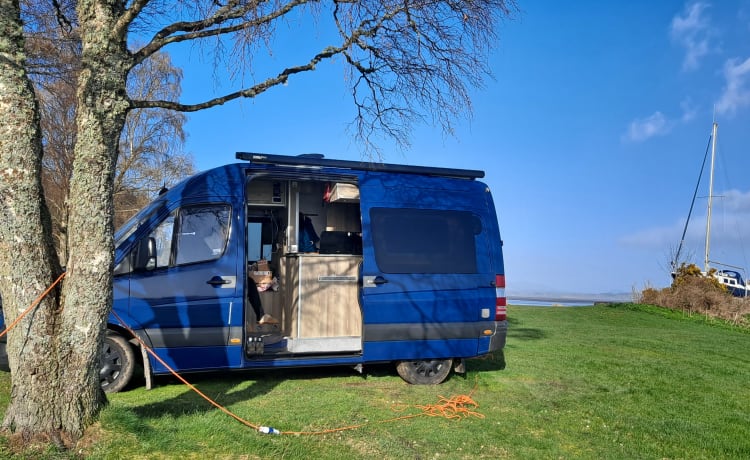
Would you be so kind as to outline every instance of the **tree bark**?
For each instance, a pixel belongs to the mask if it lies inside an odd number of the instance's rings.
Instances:
[[[89,0],[78,2],[77,11],[81,26],[82,48],[82,63],[78,83],[77,133],[69,200],[69,254],[66,268],[67,274],[62,293],[63,310],[59,320],[58,338],[61,358],[68,363],[60,372],[61,394],[73,395],[61,410],[70,417],[64,417],[63,430],[77,437],[95,418],[105,400],[100,385],[98,370],[100,348],[112,302],[113,242],[113,185],[119,140],[130,105],[126,89],[127,75],[131,61],[124,38],[113,33],[117,21],[123,12],[123,1]]]
[[[24,69],[23,38],[18,0],[0,0],[0,121],[0,189],[0,290],[3,296],[3,307],[6,324],[12,323],[49,285],[60,271],[51,239],[49,214],[44,203],[40,175],[42,151],[38,109],[31,83]],[[61,425],[60,416],[48,402],[62,399],[54,386],[58,378],[55,338],[57,303],[57,296],[54,292],[46,298],[9,333],[7,348],[12,376],[11,401],[6,411],[3,426],[26,437],[36,434],[50,434],[58,432]]]
[[[70,191],[69,254],[66,279],[61,294],[48,297],[9,334],[8,350],[12,376],[11,400],[2,426],[28,439],[43,436],[60,445],[72,445],[95,418],[106,400],[99,384],[98,357],[112,298],[113,233],[112,191],[118,141],[130,105],[125,90],[130,59],[123,37],[112,33],[116,20],[122,13],[122,1],[82,1],[77,4],[83,39],[82,69],[78,84],[77,140]],[[0,0],[0,119],[4,120],[0,129],[0,200],[2,221],[0,227],[0,290],[2,294],[7,325],[48,286],[60,269],[55,259],[48,214],[44,204],[40,178],[42,150],[37,106],[32,87],[24,69],[22,25],[17,0]],[[16,259],[24,259],[24,264],[13,264]]]

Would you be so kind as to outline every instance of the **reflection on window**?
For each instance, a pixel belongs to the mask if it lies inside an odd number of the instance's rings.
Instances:
[[[172,244],[174,223],[176,211],[174,211],[155,229],[152,232],[149,236],[154,238],[156,244],[157,264],[157,268],[169,266],[170,262]]]
[[[156,199],[131,218],[116,231],[114,235],[115,243],[115,247],[119,247],[125,240],[137,230],[152,217],[163,207],[165,206],[165,201]]]
[[[370,213],[376,262],[381,271],[388,273],[477,273],[475,235],[481,233],[482,227],[480,219],[472,213],[467,211],[373,208]]]
[[[223,255],[229,233],[230,215],[230,207],[226,205],[208,205],[183,208],[179,214],[175,237],[176,247],[175,265],[179,265],[216,259]]]

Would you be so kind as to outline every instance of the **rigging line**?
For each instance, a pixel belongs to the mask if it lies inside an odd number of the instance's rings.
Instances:
[[[673,261],[672,262],[672,268],[673,272],[676,271],[679,258],[684,242],[691,215],[693,210],[699,187],[708,156],[712,140],[712,135],[709,135],[709,137],[704,157],[700,171],[687,217],[680,242]]]

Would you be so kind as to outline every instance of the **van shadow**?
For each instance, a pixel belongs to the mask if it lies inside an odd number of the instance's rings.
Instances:
[[[530,328],[518,327],[519,320],[512,318],[508,318],[509,325],[507,334],[507,338],[510,340],[518,339],[519,340],[540,340],[546,338],[547,334],[544,330],[536,328]]]
[[[467,373],[463,374],[463,378],[467,378],[469,372],[484,371],[491,371],[504,370],[506,367],[506,362],[505,355],[503,350],[497,350],[489,354],[481,357],[466,359],[466,367]]]
[[[247,401],[272,391],[280,379],[268,378],[261,378],[253,379],[239,374],[226,377],[220,377],[216,375],[198,374],[186,378],[194,387],[220,405],[226,406]],[[173,387],[177,386],[182,387],[179,394],[157,401],[133,407],[131,411],[140,418],[158,418],[166,415],[174,417],[199,413],[210,413],[218,409],[198,394],[190,389],[174,377],[157,377],[152,392],[157,392],[163,389],[174,391]]]
[[[508,331],[507,337],[510,339],[527,340],[539,340],[545,338],[546,334],[543,330],[534,328],[515,328]]]
[[[466,362],[467,371],[485,371],[504,370],[507,364],[504,351],[501,349],[493,352],[485,356],[469,359]],[[519,320],[510,317],[508,320],[507,343],[512,343],[515,341],[522,341],[541,340],[547,337],[547,333],[543,329],[519,327]]]
[[[345,367],[326,367],[318,368],[248,370],[222,374],[214,373],[188,374],[185,379],[201,392],[222,406],[230,406],[234,404],[246,402],[269,393],[282,382],[293,380],[303,380],[308,381],[325,378],[345,378],[360,375]],[[196,392],[191,390],[174,376],[155,376],[155,392],[164,389],[171,392],[178,388],[180,392],[174,396],[145,404],[133,407],[129,410],[140,418],[159,418],[166,415],[176,417],[201,413],[208,413],[219,410]]]

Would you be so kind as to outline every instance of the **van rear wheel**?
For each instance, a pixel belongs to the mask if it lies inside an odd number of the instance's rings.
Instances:
[[[134,374],[135,364],[135,355],[133,349],[124,337],[109,332],[104,339],[100,359],[100,380],[101,388],[107,393],[113,393],[121,391],[129,382]]]
[[[396,369],[401,378],[410,384],[433,385],[442,383],[448,376],[451,370],[453,361],[452,359],[429,359],[427,360],[416,360],[402,361],[398,362]]]

